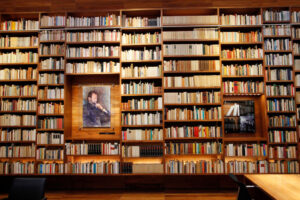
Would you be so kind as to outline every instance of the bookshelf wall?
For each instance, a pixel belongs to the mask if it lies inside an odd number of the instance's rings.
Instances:
[[[154,174],[163,175],[192,174],[299,173],[300,57],[300,8],[282,7],[278,8],[198,8],[122,10],[79,12],[6,13],[1,14],[0,49],[0,87],[1,97],[0,174],[92,175],[99,174]],[[111,97],[111,124],[109,128],[83,128],[83,86],[105,85],[110,87]],[[225,116],[230,108],[230,103],[235,101],[253,101],[255,105],[254,115],[256,129],[254,133],[227,133],[225,128],[231,117]]]

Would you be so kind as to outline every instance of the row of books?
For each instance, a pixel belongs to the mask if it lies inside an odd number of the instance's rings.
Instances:
[[[257,143],[251,144],[236,144],[230,143],[225,145],[225,152],[226,156],[252,156],[250,157],[257,156],[267,156],[268,152],[267,145],[265,144],[255,144]]]
[[[269,169],[269,162],[265,160],[251,161],[247,161],[233,160],[225,163],[225,172],[228,173],[260,173],[260,174],[264,173],[268,173]]]
[[[172,76],[164,77],[164,87],[168,88],[169,87],[220,87],[221,85],[221,79],[220,75],[195,75],[193,76],[183,76],[185,77],[179,76]]]
[[[121,24],[121,17],[114,14],[109,14],[106,16],[87,17],[78,17],[68,16],[66,22],[66,26],[69,27],[79,27],[98,26],[120,26]]]
[[[223,92],[226,93],[263,93],[264,91],[264,82],[260,81],[224,81],[223,84]]]
[[[223,160],[199,160],[191,161],[173,160],[169,160],[165,165],[165,173],[170,174],[197,174],[206,173],[210,174],[215,173],[224,173],[224,164]]]
[[[65,31],[63,30],[42,30],[40,33],[40,37],[39,35],[40,41],[64,41],[65,39]]]
[[[41,55],[60,55],[64,56],[65,52],[65,46],[60,44],[53,44],[47,45],[49,44],[42,44],[44,43],[40,44],[39,50]]]
[[[0,162],[0,174],[33,174],[35,170],[35,163],[33,162],[24,162],[17,161],[13,162]]]
[[[204,138],[215,137],[219,138],[222,137],[222,128],[219,126],[207,126],[199,125],[197,126],[176,126],[166,127],[165,130],[166,134],[166,138]]]
[[[161,145],[150,145],[132,146],[127,146],[123,145],[122,148],[122,157],[158,157],[162,157],[163,155],[163,146]]]
[[[37,144],[64,144],[64,134],[59,133],[55,132],[41,132],[37,134]]]
[[[144,46],[144,50],[133,50],[135,49],[123,50],[121,53],[122,62],[123,61],[130,61],[147,60],[160,60],[161,58],[161,51],[160,47],[155,47],[155,49],[148,49],[145,47]]]
[[[154,97],[147,99],[143,98],[137,99],[130,99],[126,102],[122,102],[122,110],[135,110],[152,109],[162,109],[163,107],[163,102],[162,97],[152,98]]]
[[[290,25],[264,25],[263,30],[264,37],[265,36],[290,36],[291,34],[291,29]]]
[[[44,59],[40,61],[40,69],[45,70],[50,70],[48,69],[55,70],[63,70],[64,68],[65,62],[64,58],[51,58],[53,57],[45,59]]]
[[[51,102],[49,103],[40,103],[38,106],[38,113],[41,114],[64,114],[64,104],[62,103],[55,103]]]
[[[132,64],[129,65],[131,66],[123,66],[122,69],[121,74],[122,78],[126,78],[147,77],[158,77],[162,76],[162,67],[161,65],[155,66],[146,66],[148,65],[142,66],[135,66]]]
[[[158,32],[153,32],[155,33],[148,32],[150,33],[123,33],[121,38],[122,44],[150,44],[161,43],[161,34]]]
[[[201,71],[216,71],[216,72],[220,71],[220,61],[218,60],[167,60],[169,61],[164,60],[164,71],[167,72],[173,71],[176,72],[182,72]]]
[[[57,74],[55,73],[41,73],[39,74],[39,78],[38,80],[39,84],[64,84],[64,74],[62,73]]]
[[[300,44],[298,43],[293,43],[293,53],[296,54],[300,54]]]
[[[8,20],[10,21],[3,21],[1,24],[1,30],[8,31],[13,31],[17,30],[17,31],[34,30],[38,30],[39,28],[39,21],[35,20],[31,20],[21,19],[17,21]]]
[[[65,119],[61,118],[48,117],[44,119],[39,119],[38,122],[38,128],[41,129],[63,129],[64,127],[64,120]]]
[[[161,112],[150,113],[146,112],[148,113],[135,114],[129,113],[122,113],[121,120],[122,118],[122,125],[161,125],[162,123],[162,116]]]
[[[293,26],[292,31],[292,38],[295,39],[299,39],[300,37],[300,28],[294,28]]]
[[[38,99],[64,99],[64,88],[54,87],[56,88],[50,88],[46,87],[42,89],[39,89],[38,92]],[[1,88],[0,86],[0,90],[1,92]]]
[[[14,99],[12,100],[2,100],[1,103],[1,111],[36,111],[37,105],[37,101],[35,99],[31,100]]]
[[[223,25],[258,25],[262,24],[261,19],[261,15],[245,15],[233,14],[225,15],[223,12],[220,17],[221,23]]]
[[[36,153],[36,159],[41,160],[63,160],[64,158],[64,150],[62,149],[53,149],[41,148],[37,148]]]
[[[35,126],[36,124],[36,116],[34,115],[19,115],[5,114],[0,116],[0,122],[1,126]]]
[[[165,92],[164,95],[164,103],[167,104],[183,104],[202,103],[220,103],[221,101],[221,95],[219,91],[198,91],[196,92]]]
[[[160,26],[161,24],[161,18],[159,17],[147,18],[149,17],[129,17],[125,15],[122,16],[122,21],[123,27],[139,27],[156,26]]]
[[[72,47],[68,46],[66,53],[66,56],[70,58],[79,57],[108,57],[112,56],[114,57],[118,57],[120,53],[120,47],[118,46],[107,46],[103,45],[102,47],[100,46],[94,46],[86,48],[84,47]]]
[[[116,73],[120,72],[120,63],[114,61],[104,62],[86,61],[88,62],[79,63],[75,63],[75,62],[66,64],[66,73]]]
[[[300,21],[300,12],[298,11],[293,11],[291,15],[291,21],[294,23],[299,23]]]
[[[122,165],[122,173],[125,174],[162,174],[164,173],[164,169],[163,164],[159,163],[140,163],[126,162],[122,162],[121,167]]]
[[[113,161],[115,162],[109,161],[100,161],[96,162],[71,162],[65,163],[65,173],[68,174],[119,174],[120,172],[120,162],[118,161]]]
[[[29,85],[17,85],[11,84],[13,85],[7,85],[5,84],[0,86],[0,96],[22,96],[36,96],[37,94],[37,85],[33,84]]]
[[[227,43],[228,42],[246,43],[249,43],[262,42],[262,33],[259,31],[242,32],[240,31],[222,31],[220,32],[221,42]]]
[[[269,126],[272,127],[296,127],[296,117],[295,115],[289,116],[283,115],[279,115],[277,116],[269,116]]]
[[[278,146],[274,147],[269,147],[269,157],[270,159],[275,158],[293,158],[297,159],[297,147],[295,146],[287,146],[283,147],[281,146]]]
[[[62,163],[57,163],[53,162],[55,163],[41,163],[37,164],[37,173],[42,174],[63,174],[64,172],[64,164]]]
[[[298,139],[296,131],[279,130],[275,130],[273,131],[269,131],[268,136],[270,144],[271,143],[287,143],[292,142],[297,143]]]
[[[221,142],[217,142],[216,141],[212,142],[206,142],[200,143],[196,142],[192,143],[173,143],[171,142],[165,143],[165,154],[168,155],[202,155],[217,154],[221,154],[222,152],[222,148],[223,144]]]
[[[155,128],[156,129],[130,129],[122,130],[122,139],[123,141],[140,140],[146,140],[150,141],[155,140],[163,140],[163,131],[164,130]]]
[[[287,54],[276,54],[270,53],[272,54],[266,54],[265,57],[266,65],[272,66],[273,65],[293,65],[293,57],[291,53]]]
[[[165,108],[166,121],[167,120],[220,120],[221,118],[221,107],[204,108],[193,106],[193,109],[189,108],[172,108],[174,109],[169,108]]]
[[[112,143],[77,143],[67,143],[65,144],[66,148],[66,154],[69,155],[119,155],[120,153],[120,144],[116,142]]]
[[[297,59],[295,56],[294,61],[294,69],[296,70],[300,70],[300,59]]]
[[[10,63],[37,63],[38,61],[38,53],[32,52],[30,51],[26,52],[20,52],[20,51],[18,48],[15,52],[5,53],[0,53],[0,63],[4,64],[5,63],[9,64]]]
[[[121,36],[121,32],[117,30],[103,30],[105,31],[97,30],[92,30],[94,31],[78,32],[67,32],[66,34],[66,38],[67,42],[87,42],[114,41],[120,41]]]
[[[0,80],[22,80],[22,79],[26,80],[36,79],[37,77],[37,69],[30,67],[26,68],[20,68],[16,69],[12,68],[5,68],[0,70]]]
[[[291,46],[292,48],[292,43],[290,39],[265,39],[264,42],[264,48],[265,50],[276,51],[285,50],[287,51],[292,49]]]
[[[269,80],[293,80],[293,70],[291,69],[271,69],[270,72]]]
[[[135,82],[131,81],[128,83],[122,83],[121,88],[121,94],[158,94],[162,92],[162,88],[159,86],[155,86],[155,82]]]
[[[292,84],[282,85],[284,84],[274,84],[272,85],[267,85],[266,88],[266,95],[269,96],[294,96],[295,92],[294,85]]]
[[[241,47],[239,48],[228,49],[224,49],[221,51],[221,55],[222,59],[262,59],[263,57],[263,49],[256,46],[254,48],[250,47],[246,48]]]
[[[44,15],[40,18],[40,22],[42,27],[51,26],[65,26],[66,16],[48,16]]]
[[[219,32],[217,28],[194,28],[194,29],[190,31],[191,30],[172,31],[163,31],[163,39],[164,41],[173,40],[218,40],[219,36]]]
[[[263,66],[260,62],[260,64],[256,63],[258,64],[246,64],[242,65],[238,64],[222,65],[222,75],[225,76],[262,76],[263,74]]]
[[[9,145],[4,146],[0,146],[0,157],[3,158],[20,158],[35,157],[35,150],[36,146],[33,144],[31,145],[21,146],[13,145],[9,146]]]
[[[215,55],[219,55],[219,45],[217,44],[164,44],[164,49],[163,51],[164,55],[204,55],[208,56],[210,55],[214,56]]]
[[[291,99],[268,99],[267,102],[267,110],[270,111],[295,111],[295,101],[292,97]]]
[[[36,139],[36,129],[2,129],[0,139],[0,141],[35,141]]]
[[[37,36],[25,37],[12,37],[8,35],[4,36],[6,37],[0,37],[0,47],[38,47],[38,38]]]
[[[287,10],[277,11],[279,10],[273,10],[269,9],[271,10],[264,10],[263,14],[263,18],[264,22],[281,21],[290,21],[290,12]]]
[[[272,173],[299,173],[299,162],[297,161],[276,161],[274,162],[270,162],[269,165],[270,169],[269,172]]]
[[[296,74],[295,77],[295,86],[300,86],[300,74]]]
[[[163,25],[194,25],[203,24],[203,25],[207,24],[211,24],[213,25],[218,24],[218,16],[216,15],[195,15],[191,16],[163,16]]]

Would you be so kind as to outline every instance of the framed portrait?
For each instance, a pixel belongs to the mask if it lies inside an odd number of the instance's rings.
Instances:
[[[82,118],[83,123],[83,127],[95,127],[100,128],[107,127],[111,127],[111,103],[110,101],[111,97],[110,90],[110,86],[84,86],[82,87],[83,95],[83,114]]]

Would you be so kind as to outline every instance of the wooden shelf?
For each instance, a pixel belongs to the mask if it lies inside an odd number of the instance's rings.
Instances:
[[[185,28],[192,27],[217,27],[220,25],[218,24],[173,24],[171,25],[167,24],[163,24],[163,28],[182,28],[187,27]]]
[[[121,110],[121,112],[161,112],[164,110],[162,109],[137,109],[133,110]]]
[[[179,43],[186,42],[202,42],[206,43],[210,42],[217,43],[220,41],[217,39],[176,39],[172,40],[172,39],[170,40],[163,40],[163,43],[171,43],[175,42],[173,43],[181,42]]]
[[[294,96],[286,95],[288,96],[266,96],[266,98],[294,98]]]
[[[5,128],[30,128],[34,129],[37,127],[35,126],[28,126],[14,125],[1,125],[0,127]]]
[[[39,47],[34,46],[30,46],[28,47],[0,47],[0,50],[9,50],[24,49],[36,49],[36,51]]]
[[[291,35],[263,35],[263,38],[291,38]]]
[[[216,57],[220,57],[220,55],[165,55],[162,57],[167,58],[207,58]]]
[[[206,86],[208,87],[166,87],[163,89],[168,90],[188,90],[203,89],[221,89],[221,85],[220,87],[210,86]]]
[[[118,159],[122,156],[118,155],[103,155],[95,154],[91,154],[89,155],[65,155],[68,157],[88,157],[86,158],[91,157],[98,157],[102,159]]]
[[[65,160],[61,159],[36,159],[36,162],[50,162],[48,161],[55,162],[62,162]]]
[[[43,87],[49,87],[47,86],[54,87],[60,87],[65,85],[63,84],[38,84],[38,86]]]
[[[293,65],[265,65],[265,67],[274,68],[293,68]]]
[[[39,69],[39,72],[63,72],[66,70],[62,69]]]
[[[156,80],[160,80],[164,78],[162,77],[127,77],[123,78],[122,76],[122,80],[154,80],[152,79]]]
[[[9,33],[16,34],[32,34],[37,33],[40,31],[38,30],[2,30],[1,29],[0,34],[11,34]]]
[[[289,161],[293,160],[297,161],[299,159],[297,158],[269,158],[269,160],[276,160],[274,161],[279,160],[284,160]]]
[[[38,97],[36,96],[1,96],[0,98],[13,99],[33,99]]]
[[[0,111],[0,114],[8,113],[12,113],[13,115],[13,113],[18,114],[29,114],[27,113],[31,114],[35,114],[38,112],[34,110],[30,111],[24,111],[20,110],[22,111]]]
[[[180,103],[182,104],[178,103],[174,103],[174,104],[169,103],[165,103],[164,106],[221,106],[221,103]]]
[[[70,76],[76,76],[91,75],[120,75],[120,73],[118,72],[101,72],[99,73],[65,73],[65,75]]]
[[[55,116],[59,116],[63,117],[65,115],[63,114],[42,114],[38,113],[38,116],[41,117],[48,117]]]
[[[157,94],[122,94],[121,96],[126,97],[130,97],[145,96],[161,96],[164,94],[159,94],[155,93]]]
[[[122,30],[125,31],[129,31],[133,30],[131,31],[138,30],[148,30],[146,31],[153,30],[161,30],[161,27],[159,26],[148,26],[144,27],[122,27]]]
[[[40,58],[44,58],[53,57],[65,57],[65,55],[39,55]]]
[[[31,144],[37,142],[35,141],[0,141],[0,144],[14,143],[25,144]]]
[[[41,40],[40,43],[63,43],[66,41],[64,40],[43,40],[45,41]]]
[[[189,157],[215,157],[222,156],[222,154],[182,154],[178,155],[166,154],[165,157],[166,158],[170,159],[171,158],[179,159]]]
[[[228,137],[229,133],[227,134],[226,135],[223,140],[225,141],[223,142],[258,142],[256,141],[263,142],[267,142],[267,138],[259,137],[247,137],[249,136],[244,137],[240,136],[242,137],[235,137],[229,136]]]
[[[101,60],[105,59],[103,60],[107,59],[105,60],[110,59],[120,59],[120,57],[111,56],[108,56],[104,57],[66,57],[66,60]]]
[[[222,42],[219,44],[224,45],[261,45],[264,43],[262,42]]]
[[[288,21],[284,21],[283,20],[279,21],[263,21],[264,26],[266,24],[277,24],[286,23],[290,23],[289,19]]]
[[[295,142],[269,142],[268,145],[296,145],[299,143]]]
[[[225,155],[225,159],[255,159],[264,160],[268,158],[268,156],[229,156]]]
[[[65,130],[63,129],[46,129],[38,128],[37,131],[42,131],[49,132],[53,131],[54,132],[62,132]]]
[[[163,60],[130,60],[132,61],[126,60],[122,60],[122,63],[154,63],[163,62]]]
[[[39,99],[37,100],[42,102],[45,101],[43,102],[54,101],[64,101],[64,99]]]
[[[54,29],[65,28],[65,26],[41,26],[38,28],[43,29]]]
[[[0,63],[0,66],[16,66],[31,65],[37,65],[40,63]]]
[[[67,40],[66,45],[82,45],[97,44],[120,44],[120,41],[84,41],[74,42],[68,41]]]
[[[224,138],[222,137],[186,137],[182,138],[165,138],[165,141],[188,141],[193,140],[191,141],[198,140],[221,140]]]
[[[223,93],[224,96],[259,96],[264,95],[264,93]]]
[[[222,120],[217,120],[218,119],[214,120],[164,120],[165,123],[183,123],[181,122],[187,123],[202,122],[222,122]]]
[[[296,127],[284,126],[270,126],[267,128],[272,129],[295,129],[298,127],[294,126]]]
[[[292,80],[269,80],[271,81],[266,81],[266,83],[294,83],[294,81]]]
[[[33,160],[36,158],[34,157],[0,157],[0,159],[4,159],[7,160],[5,159],[14,160]]]
[[[229,75],[225,76],[223,74],[222,78],[229,79],[240,78],[238,79],[251,78],[264,78],[264,75],[252,75],[238,76],[227,76]]]
[[[266,50],[263,52],[268,53],[292,53],[292,50]]]
[[[220,74],[220,71],[164,71],[164,74]]]
[[[221,62],[222,61],[228,62],[233,61],[243,62],[248,61],[263,61],[263,58],[254,58],[252,59],[248,58],[234,59],[229,59],[221,58]]]
[[[221,25],[220,28],[236,28],[234,29],[239,28],[237,29],[242,28],[253,28],[257,29],[258,28],[262,28],[262,24],[258,25],[260,24],[256,25]]]
[[[267,111],[268,114],[296,114],[296,111]]]
[[[140,44],[122,44],[122,47],[138,47],[153,46],[160,46],[163,44],[161,43],[143,43],[145,44],[142,43]]]
[[[118,25],[112,26],[69,26],[67,24],[65,29],[68,30],[75,30],[80,29],[78,30],[82,29],[84,30],[95,29],[115,29],[120,28],[122,27]]]
[[[0,80],[0,83],[13,82],[23,83],[24,81],[24,83],[33,82],[37,82],[37,80],[35,79],[12,79],[10,80]]]
[[[62,144],[38,144],[35,146],[40,147],[63,147],[66,145]]]
[[[122,143],[132,144],[133,142],[133,144],[144,143],[146,144],[151,143],[164,143],[164,141],[162,140],[122,140]]]
[[[150,127],[148,128],[155,127],[163,127],[163,125],[161,124],[157,124],[159,125],[121,125],[123,129],[124,128],[143,128],[143,127],[147,128]]]

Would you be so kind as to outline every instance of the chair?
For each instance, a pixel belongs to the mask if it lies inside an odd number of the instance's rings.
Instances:
[[[13,181],[8,197],[8,198],[5,199],[12,200],[48,200],[45,196],[45,189],[44,191],[45,186],[46,178],[15,178]]]
[[[252,199],[247,189],[246,185],[238,180],[236,176],[230,173],[229,176],[239,187],[238,192],[237,200],[252,200]]]

